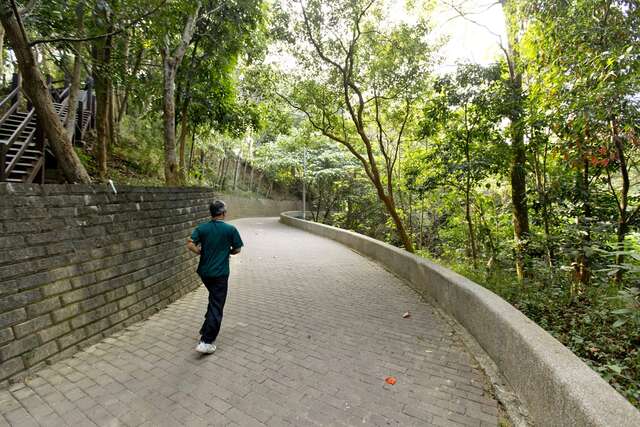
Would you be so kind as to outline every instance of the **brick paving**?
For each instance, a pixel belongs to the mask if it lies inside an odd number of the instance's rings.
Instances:
[[[273,218],[235,220],[246,244],[241,255],[233,259],[229,294],[216,354],[203,356],[193,351],[206,304],[206,290],[202,287],[149,318],[67,359],[42,369],[25,381],[0,391],[0,426],[230,426],[309,426],[386,425],[497,426],[497,402],[490,396],[484,375],[448,324],[410,288],[382,267],[339,244],[280,224]],[[384,383],[387,375],[398,378],[395,386]],[[401,315],[410,310],[409,319]]]

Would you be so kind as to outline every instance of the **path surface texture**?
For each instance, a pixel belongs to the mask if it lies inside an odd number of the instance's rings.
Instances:
[[[453,425],[497,425],[497,404],[491,396],[482,371],[443,318],[403,282],[372,261],[335,242],[278,223],[276,218],[234,220],[246,244],[241,255],[233,259],[228,299],[216,354],[203,356],[194,351],[207,300],[204,286],[151,317],[67,359],[42,369],[22,383],[0,391],[0,425],[143,426],[268,425],[274,426]],[[397,379],[395,386],[384,383],[389,375]]]

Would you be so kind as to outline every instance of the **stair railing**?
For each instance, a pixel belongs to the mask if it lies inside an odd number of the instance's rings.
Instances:
[[[10,93],[0,102],[0,111],[5,108],[9,107],[0,119],[0,126],[18,109],[20,101],[21,77],[18,73],[13,74],[11,89]],[[0,181],[5,181],[10,171],[7,170],[6,163],[6,156],[10,147],[15,139],[15,133],[11,136],[9,140],[0,140]]]

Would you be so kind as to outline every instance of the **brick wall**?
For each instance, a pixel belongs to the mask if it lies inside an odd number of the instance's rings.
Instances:
[[[194,226],[209,217],[208,203],[217,196],[207,188],[158,188],[130,187],[120,188],[115,195],[106,186],[0,184],[0,383],[50,361],[70,356],[80,348],[96,342],[112,333],[149,316],[199,285],[195,269],[197,258],[185,250],[186,239]],[[230,218],[248,216],[275,216],[280,212],[296,208],[296,202],[249,199],[222,195],[229,205]]]

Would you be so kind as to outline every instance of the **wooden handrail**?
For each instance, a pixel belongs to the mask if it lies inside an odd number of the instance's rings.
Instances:
[[[16,103],[12,105],[2,117],[1,119],[0,117],[0,126],[6,121],[8,117],[12,115],[18,108],[18,103]]]
[[[8,149],[4,144],[0,144],[0,182],[6,180],[8,174],[7,173],[5,169],[6,169],[6,156]]]
[[[32,108],[19,126],[15,129],[10,138],[5,141],[1,141],[7,145],[7,148],[10,148],[20,134],[29,123],[34,115],[36,110]]]
[[[70,87],[66,87],[60,94],[58,97],[58,99],[68,99],[68,95],[69,93]]]
[[[19,163],[24,153],[29,146],[35,135],[35,128],[27,136],[23,145],[18,151],[8,166],[6,166],[5,173],[7,175],[9,175],[15,167],[17,163]]]
[[[20,89],[19,87],[15,87],[1,102],[0,100],[0,108],[4,107],[5,104],[15,97],[18,93]]]

